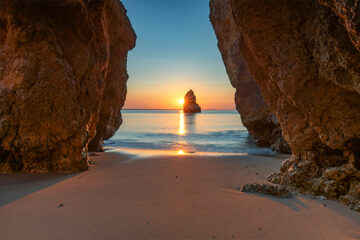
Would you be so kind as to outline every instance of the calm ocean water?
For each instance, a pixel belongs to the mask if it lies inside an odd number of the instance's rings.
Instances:
[[[204,154],[243,154],[272,155],[276,154],[269,148],[262,148],[255,146],[253,139],[249,136],[248,132],[241,122],[239,114],[235,111],[226,111],[206,110],[198,114],[187,114],[177,110],[122,110],[123,118],[123,124],[112,138],[106,141],[104,145],[107,150],[127,152],[150,152],[155,151],[167,153],[188,154],[200,153]]]

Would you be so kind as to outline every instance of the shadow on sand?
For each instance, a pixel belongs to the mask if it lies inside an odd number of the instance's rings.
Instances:
[[[264,197],[268,199],[282,204],[294,211],[299,212],[301,211],[301,208],[308,209],[310,208],[302,201],[304,199],[293,194],[292,195],[292,196],[288,198],[284,198],[268,195],[263,194],[259,193],[256,193],[257,196]]]
[[[13,173],[15,174],[0,175],[0,207],[1,207],[25,196],[43,189],[72,177],[73,177],[78,175],[82,173],[63,174],[51,173],[39,174]]]
[[[70,178],[89,172],[88,170],[83,172],[63,174],[65,173],[16,173],[10,174],[0,175],[0,207],[22,198],[28,195],[39,191],[64,181]],[[104,153],[89,153],[90,158],[94,165],[111,167],[112,165],[127,161],[130,159],[134,159],[137,155],[121,153],[107,153],[108,159],[103,159],[95,164],[97,157],[101,157]]]
[[[320,200],[318,196],[316,199],[311,199],[308,197],[295,193],[293,193],[291,197],[287,198],[283,198],[264,194],[260,193],[245,193],[247,194],[265,198],[282,204],[292,210],[297,212],[301,212],[303,208],[308,210],[314,207],[311,201],[315,201],[318,205],[322,205],[326,208],[350,220],[356,224],[360,224],[360,220],[359,215],[356,211],[348,210],[346,205],[340,204],[335,200]]]

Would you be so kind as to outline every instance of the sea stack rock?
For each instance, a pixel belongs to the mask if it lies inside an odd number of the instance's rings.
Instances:
[[[213,22],[215,29],[214,21],[221,25],[226,23],[226,18],[232,15],[235,20],[232,27],[222,26],[225,31],[219,34],[218,41],[225,41],[226,35],[238,34],[239,40],[235,47],[239,49],[246,62],[248,68],[271,112],[275,113],[281,127],[283,136],[292,149],[292,156],[281,165],[280,173],[270,176],[272,182],[283,184],[288,188],[339,199],[354,209],[360,211],[360,75],[359,67],[360,59],[360,34],[356,27],[360,24],[358,10],[360,0],[348,1],[325,0],[313,1],[293,1],[283,0],[275,1],[253,0],[211,0],[210,6],[213,13],[218,16]],[[229,51],[234,55],[228,56],[236,61],[239,54],[235,51]],[[230,65],[226,64],[228,71],[233,71]],[[225,51],[221,46],[219,51]]]
[[[127,52],[134,47],[136,36],[126,15],[126,10],[119,0],[100,0],[94,1],[72,0],[65,1],[11,0],[1,0],[0,6],[0,173],[21,172],[45,172],[49,171],[66,172],[82,171],[88,169],[87,156],[88,145],[91,140],[95,149],[100,149],[103,139],[110,137],[121,124],[120,110],[124,103],[126,92],[126,83],[128,76],[126,70]]]
[[[190,89],[186,94],[184,98],[184,104],[183,109],[185,113],[197,113],[201,112],[201,108],[196,102],[196,97],[193,91]]]

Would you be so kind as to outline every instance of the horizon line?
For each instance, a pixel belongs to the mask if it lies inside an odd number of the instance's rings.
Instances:
[[[122,109],[120,110],[182,110],[184,109],[176,108],[124,108]],[[201,109],[204,110],[232,110],[236,111],[236,109]]]

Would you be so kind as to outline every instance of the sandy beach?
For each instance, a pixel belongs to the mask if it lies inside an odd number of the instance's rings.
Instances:
[[[240,185],[255,182],[262,183],[270,172],[277,170],[285,155],[274,157],[252,156],[203,156],[189,155],[167,156],[148,156],[130,155],[109,152],[90,157],[94,163],[89,171],[76,174],[13,174],[0,176],[0,240],[21,239],[197,239],[360,239],[360,214],[335,201],[314,199],[296,194],[287,199],[257,194],[242,193],[237,190]]]

